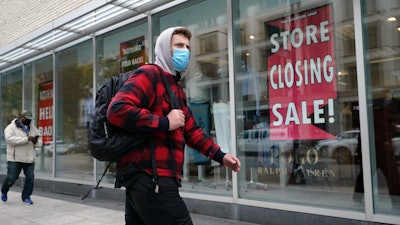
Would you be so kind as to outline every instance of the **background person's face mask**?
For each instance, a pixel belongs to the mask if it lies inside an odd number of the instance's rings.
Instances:
[[[180,49],[174,49],[173,51],[173,55],[172,59],[173,65],[176,71],[180,71],[179,72],[183,70],[188,66],[190,58],[190,53],[188,49],[184,49],[182,48]]]
[[[21,121],[24,125],[28,126],[29,124],[30,126],[31,121],[32,120],[26,118]]]

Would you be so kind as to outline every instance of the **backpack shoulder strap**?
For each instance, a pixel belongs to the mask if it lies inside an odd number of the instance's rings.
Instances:
[[[172,109],[179,109],[179,107],[177,103],[177,99],[175,93],[172,89],[165,75],[159,66],[155,65],[158,69],[159,70],[159,74],[162,78],[164,85],[170,98],[171,106]],[[169,149],[171,160],[173,161],[172,164],[172,168],[176,182],[179,187],[181,187],[181,184],[177,177],[177,174],[175,166],[176,161],[175,160],[175,156],[172,145],[171,144],[170,136],[168,134]],[[153,153],[155,156],[155,151]],[[153,156],[152,160],[153,162],[153,158],[154,158]]]
[[[152,167],[153,177],[154,192],[157,193],[159,192],[159,185],[157,168],[156,161],[156,153],[154,141],[150,140],[150,154]],[[167,93],[170,98],[171,104],[171,108],[174,109],[178,108],[177,101],[175,94],[172,90],[172,89],[169,83],[160,67],[154,64],[153,64],[158,70],[160,75],[167,90]],[[173,153],[170,146],[170,148],[171,158],[174,159]],[[175,166],[174,166],[173,170],[175,174],[176,172]],[[176,178],[176,173],[175,175]]]
[[[175,97],[175,92],[172,91],[170,84],[167,79],[165,75],[162,70],[161,70],[159,66],[155,65],[159,71],[159,73],[163,81],[164,85],[167,90],[168,95],[170,98],[171,104],[171,108],[173,109],[177,109],[179,108],[177,102],[176,95]]]

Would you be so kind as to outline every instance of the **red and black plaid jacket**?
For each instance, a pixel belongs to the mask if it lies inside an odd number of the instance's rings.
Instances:
[[[144,65],[135,72],[126,82],[110,103],[107,114],[108,120],[114,125],[135,132],[148,132],[155,144],[157,170],[158,176],[165,177],[174,177],[175,173],[171,163],[175,163],[176,175],[179,180],[181,176],[184,159],[184,151],[185,143],[192,148],[197,150],[209,158],[222,163],[223,154],[218,145],[214,143],[212,137],[203,132],[201,128],[196,125],[194,117],[186,102],[186,96],[177,78],[162,70],[176,96],[179,107],[185,113],[185,127],[168,132],[169,122],[166,116],[171,111],[170,99],[158,69],[155,65]],[[117,163],[117,168],[122,168],[128,163],[132,163],[146,172],[151,175],[152,174],[150,154],[150,149],[148,143],[141,149],[134,149]],[[173,155],[174,159],[170,160]]]

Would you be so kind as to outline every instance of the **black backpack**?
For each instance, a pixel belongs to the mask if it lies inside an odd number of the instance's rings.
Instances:
[[[112,99],[130,76],[134,74],[134,72],[129,72],[105,79],[96,94],[95,105],[91,119],[88,134],[88,143],[90,151],[93,157],[100,161],[116,162],[131,150],[140,146],[148,139],[148,134],[144,133],[134,133],[112,125],[109,122],[106,115],[108,107]],[[171,102],[172,108],[177,108],[175,93],[171,89],[170,85],[162,71],[158,66],[154,65],[157,68],[169,95]]]
[[[106,161],[115,162],[129,152],[133,148],[142,144],[146,139],[147,134],[139,133],[133,133],[114,126],[109,123],[106,115],[108,107],[112,99],[125,82],[134,72],[128,72],[105,79],[96,94],[95,105],[93,113],[91,118],[88,137],[89,137],[88,142],[90,151],[93,157],[100,161]]]
[[[88,139],[89,148],[93,157],[101,161],[107,161],[109,162],[104,171],[96,186],[90,189],[82,199],[83,200],[87,197],[92,189],[97,189],[102,188],[99,185],[112,163],[117,161],[134,148],[142,144],[149,139],[149,134],[139,133],[133,133],[114,126],[109,123],[106,115],[108,107],[112,99],[125,82],[135,72],[129,72],[105,79],[97,92],[95,102],[95,106],[90,123]],[[162,71],[158,66],[156,66],[167,90],[167,93],[170,98],[172,109],[178,108],[176,96]],[[155,154],[154,142],[149,140],[150,146],[151,161],[153,173],[153,182],[155,186],[155,192],[158,192],[158,178]]]

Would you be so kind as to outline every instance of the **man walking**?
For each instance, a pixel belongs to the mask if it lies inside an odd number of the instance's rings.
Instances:
[[[114,125],[133,132],[141,132],[148,133],[150,142],[145,144],[142,148],[134,149],[120,160],[117,164],[117,171],[131,171],[124,174],[115,185],[126,186],[125,219],[127,225],[193,225],[189,212],[178,191],[180,184],[184,159],[185,144],[236,172],[240,170],[240,160],[233,155],[223,153],[218,145],[196,124],[194,115],[187,105],[186,96],[182,88],[180,79],[186,74],[186,70],[190,60],[190,43],[191,33],[186,27],[172,27],[163,31],[157,39],[155,49],[156,60],[155,65],[145,65],[138,69],[126,82],[113,99],[109,106],[107,115],[110,122]],[[163,75],[176,97],[169,96],[163,82]],[[173,108],[172,103],[175,99],[178,107]],[[151,161],[154,154],[155,164]]]
[[[39,130],[31,123],[32,119],[32,113],[25,110],[19,114],[18,118],[14,119],[4,130],[5,140],[7,144],[7,175],[1,187],[1,200],[6,203],[7,199],[7,194],[10,188],[14,184],[22,170],[24,171],[25,181],[21,197],[23,202],[29,205],[33,204],[31,197],[34,185],[34,169],[36,153],[35,146],[41,146],[42,142],[39,136]]]

